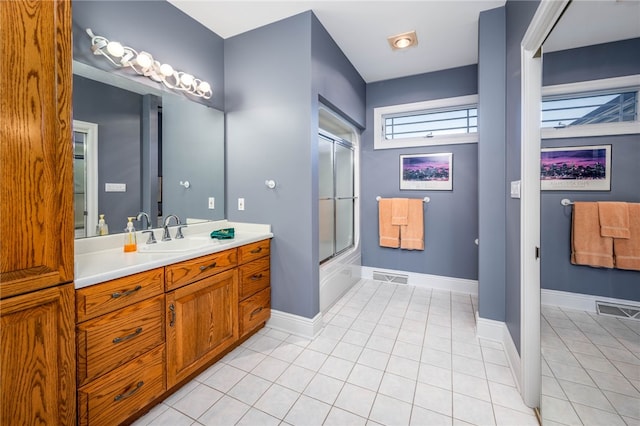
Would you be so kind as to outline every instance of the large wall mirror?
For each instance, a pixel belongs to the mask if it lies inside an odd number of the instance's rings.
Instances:
[[[123,232],[128,217],[137,216],[139,212],[148,213],[153,228],[160,226],[163,218],[171,214],[178,215],[184,223],[187,219],[219,220],[224,218],[224,113],[188,99],[185,95],[175,94],[135,82],[137,75],[127,78],[74,61],[73,91],[75,226],[76,238],[96,236],[99,215],[104,215],[110,233]],[[136,223],[137,228],[148,224]]]
[[[540,199],[541,216],[541,346],[542,356],[541,413],[544,424],[637,424],[640,420],[640,321],[628,317],[635,312],[627,306],[640,305],[639,272],[630,270],[602,268],[570,264],[573,206],[560,204],[562,199],[574,201],[614,201],[639,202],[638,177],[640,158],[640,135],[637,129],[626,133],[612,130],[637,120],[640,83],[640,3],[624,1],[572,1],[543,46],[543,100],[541,148],[559,150],[596,146],[608,146],[611,152],[609,189],[585,191],[569,190],[542,190]],[[599,134],[587,132],[586,126],[611,125],[611,129]],[[596,312],[596,301],[606,303]],[[579,164],[568,156],[563,161]]]

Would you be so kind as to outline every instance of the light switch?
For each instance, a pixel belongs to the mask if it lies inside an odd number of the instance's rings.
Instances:
[[[126,184],[124,183],[105,183],[105,192],[126,192]]]
[[[511,181],[511,187],[510,192],[511,198],[517,198],[517,199],[521,198],[521,181],[519,180],[517,181]]]
[[[245,202],[244,198],[238,198],[238,210],[243,211],[245,208]]]
[[[208,209],[215,209],[215,198],[213,197],[209,197],[208,200]]]

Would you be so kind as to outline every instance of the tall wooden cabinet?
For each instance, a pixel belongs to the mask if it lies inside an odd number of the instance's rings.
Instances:
[[[71,128],[72,45],[71,34],[71,0],[25,0],[21,1],[0,1],[0,317],[0,372],[1,424],[39,424],[63,425],[76,423],[73,261],[73,191]]]

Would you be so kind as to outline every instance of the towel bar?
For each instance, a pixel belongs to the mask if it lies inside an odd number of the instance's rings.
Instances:
[[[566,206],[573,205],[574,203],[574,202],[566,198],[561,200],[561,205]]]
[[[423,200],[424,203],[429,203],[430,201],[430,197],[424,197]],[[376,201],[381,201],[379,200],[383,198],[381,196],[377,196],[376,199]]]

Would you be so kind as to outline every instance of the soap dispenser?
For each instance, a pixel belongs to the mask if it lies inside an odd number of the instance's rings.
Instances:
[[[137,239],[135,229],[133,225],[132,221],[136,217],[128,217],[128,222],[126,227],[124,231],[124,252],[133,252],[137,251]]]
[[[108,230],[108,226],[104,218],[105,214],[100,214],[98,224],[96,228],[96,234],[97,236],[101,236],[108,235],[109,231]]]

